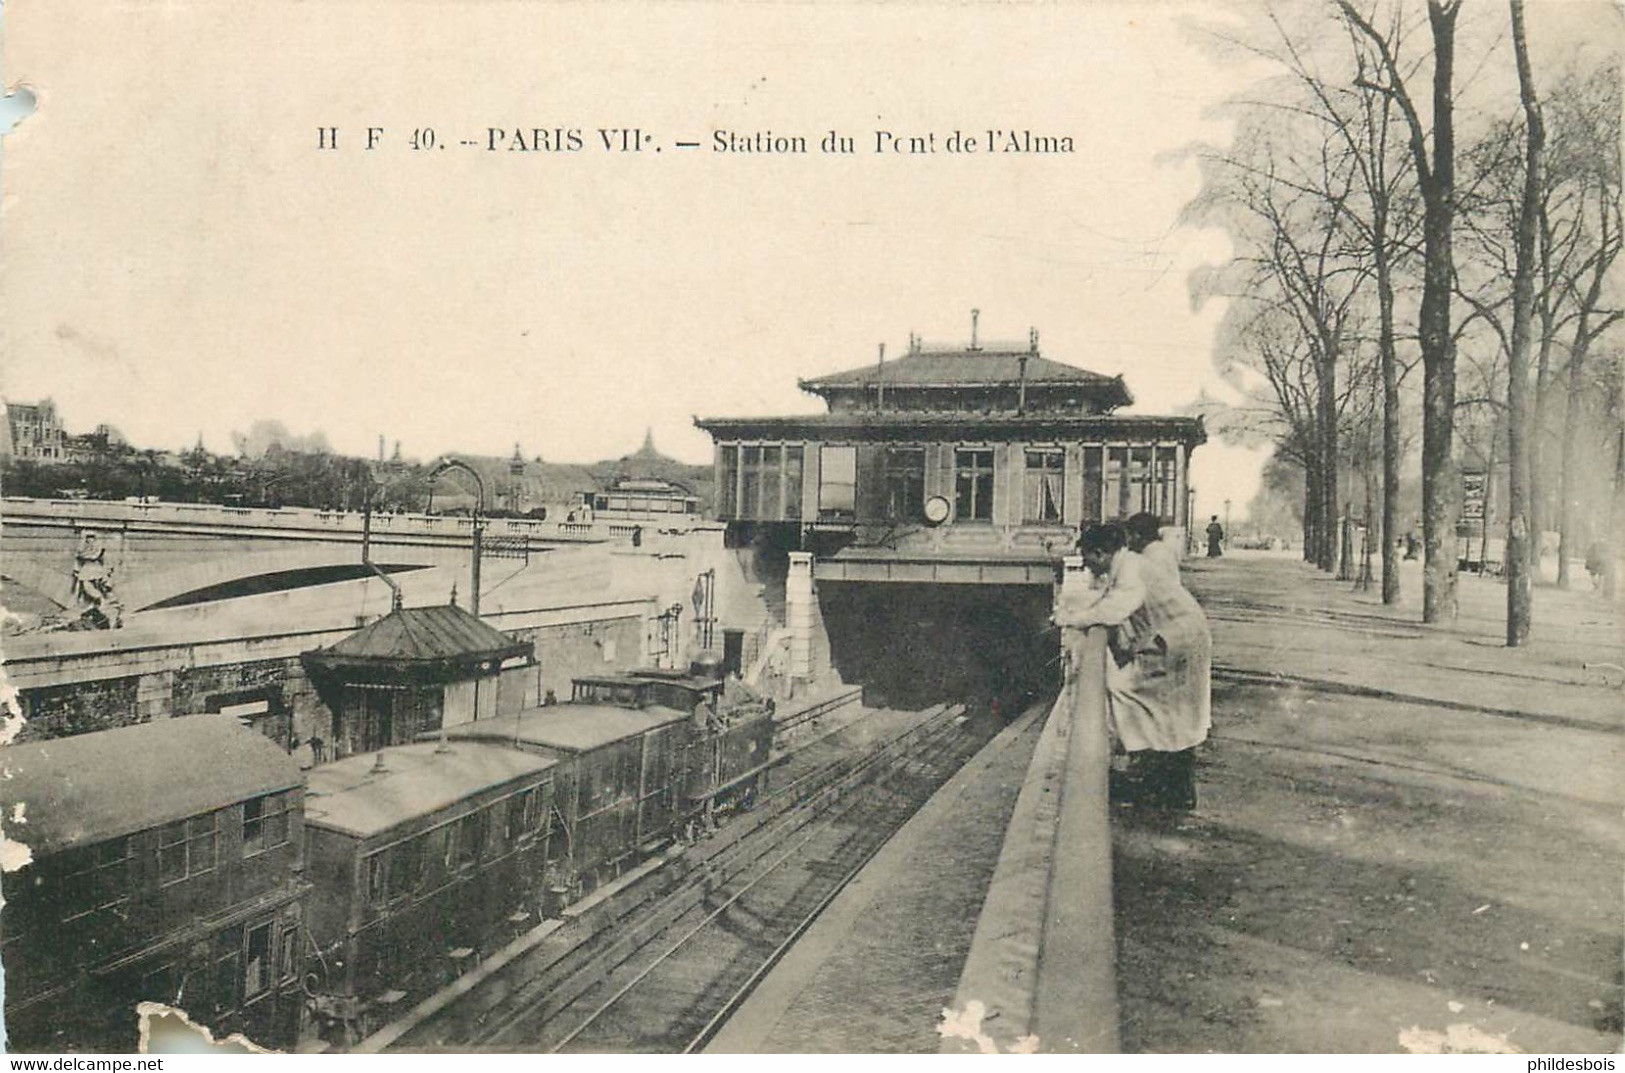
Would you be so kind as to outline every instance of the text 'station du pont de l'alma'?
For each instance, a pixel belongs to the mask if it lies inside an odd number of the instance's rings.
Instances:
[[[744,156],[793,155],[855,156],[860,155],[903,156],[1016,154],[1027,155],[1074,154],[1076,142],[1072,136],[1023,128],[901,132],[877,129],[860,135],[831,130],[814,135],[784,134],[771,130],[747,131],[717,129],[700,138],[668,140],[637,127],[487,127],[471,136],[445,134],[432,127],[397,129],[375,126],[349,128],[318,126],[316,145],[318,151],[389,151],[427,152],[453,150],[511,154],[556,154],[613,153],[617,154],[700,153]]]

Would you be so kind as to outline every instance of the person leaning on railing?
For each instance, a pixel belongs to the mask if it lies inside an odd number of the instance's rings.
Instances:
[[[1211,722],[1210,687],[1211,639],[1206,618],[1199,605],[1154,553],[1150,560],[1128,547],[1126,528],[1116,523],[1086,527],[1079,547],[1085,564],[1098,580],[1098,589],[1081,597],[1064,592],[1053,616],[1058,625],[1074,627],[1108,626],[1111,656],[1106,667],[1107,706],[1112,736],[1131,761],[1126,776],[1114,780],[1113,797],[1135,804],[1186,811],[1196,808],[1195,747],[1206,739]]]

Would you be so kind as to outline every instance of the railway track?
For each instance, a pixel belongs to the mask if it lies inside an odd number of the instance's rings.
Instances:
[[[862,754],[812,766],[702,843],[688,849],[667,874],[649,877],[593,919],[580,919],[391,1043],[401,1049],[687,1052],[703,1045],[762,976],[895,831],[988,738],[987,728],[966,719],[962,706],[932,708],[915,726]]]

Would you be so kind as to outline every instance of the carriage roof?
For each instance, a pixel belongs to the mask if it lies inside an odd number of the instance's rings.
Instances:
[[[461,742],[450,748],[426,742],[383,749],[384,770],[377,770],[377,753],[362,753],[309,770],[306,803],[306,824],[365,839],[406,822],[450,809],[473,795],[536,775],[554,766],[557,761],[516,750],[475,742]]]
[[[591,751],[690,718],[690,714],[659,706],[632,709],[608,705],[571,703],[534,708],[512,715],[460,724],[447,729],[447,737],[536,746],[575,753]]]
[[[201,714],[7,747],[0,751],[0,802],[9,835],[27,845],[36,857],[133,833],[222,808],[254,797],[298,787],[301,776],[297,766],[277,744],[226,715]]]

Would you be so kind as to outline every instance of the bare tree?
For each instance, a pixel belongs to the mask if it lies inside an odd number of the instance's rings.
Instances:
[[[1408,128],[1413,167],[1423,203],[1423,284],[1418,333],[1424,370],[1422,459],[1424,564],[1423,621],[1434,622],[1454,616],[1456,605],[1456,559],[1454,541],[1457,501],[1454,488],[1453,433],[1455,398],[1455,352],[1450,318],[1454,271],[1452,232],[1455,203],[1454,61],[1456,24],[1461,0],[1428,0],[1427,8],[1432,40],[1432,147],[1398,56],[1393,28],[1381,30],[1349,0],[1336,0],[1344,17],[1374,48],[1380,72],[1361,79],[1361,84],[1391,97],[1399,107]]]
[[[1527,642],[1531,630],[1532,594],[1530,579],[1529,458],[1526,445],[1529,428],[1529,369],[1536,269],[1536,243],[1539,215],[1545,129],[1528,53],[1523,0],[1508,0],[1521,103],[1524,112],[1526,146],[1523,187],[1516,231],[1512,328],[1508,356],[1508,425],[1509,481],[1508,526],[1503,562],[1507,581],[1506,642],[1514,648]]]
[[[1397,534],[1402,432],[1400,383],[1403,373],[1399,360],[1395,316],[1395,276],[1401,262],[1409,254],[1411,231],[1418,222],[1405,195],[1409,169],[1403,153],[1395,154],[1395,95],[1377,90],[1369,74],[1381,63],[1359,30],[1347,25],[1353,61],[1352,86],[1335,83],[1317,69],[1296,37],[1272,12],[1270,19],[1280,38],[1283,62],[1309,95],[1311,113],[1341,141],[1353,165],[1362,197],[1341,201],[1349,225],[1361,237],[1368,252],[1378,306],[1377,342],[1381,382],[1382,451],[1382,518],[1381,522],[1382,602],[1396,603],[1401,590],[1394,538]],[[1391,40],[1399,35],[1397,8],[1386,34]],[[1367,530],[1373,523],[1367,505]]]
[[[1281,427],[1277,445],[1302,463],[1305,471],[1305,558],[1328,571],[1336,567],[1338,548],[1340,422],[1352,388],[1367,382],[1349,372],[1368,274],[1363,259],[1364,246],[1347,230],[1347,203],[1358,180],[1352,159],[1336,139],[1300,140],[1289,130],[1278,143],[1267,120],[1246,126],[1235,153],[1205,155],[1206,188],[1186,213],[1187,219],[1221,223],[1233,233],[1240,255],[1228,270],[1198,282],[1200,291],[1226,294],[1236,300],[1226,318],[1240,325],[1229,340],[1243,355],[1234,362],[1262,375]]]

